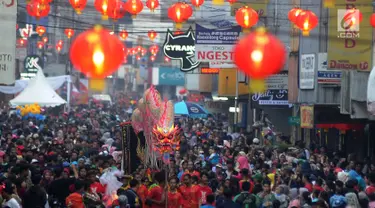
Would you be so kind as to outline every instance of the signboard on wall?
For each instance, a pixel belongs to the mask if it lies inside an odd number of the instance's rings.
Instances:
[[[196,50],[195,54],[197,61],[212,62],[229,62],[229,63],[233,62],[233,48],[240,36],[242,30],[240,26],[233,26],[228,28],[220,29],[211,29],[199,24],[196,24],[196,28],[195,49]]]
[[[259,105],[289,105],[288,100],[288,90],[268,90],[264,93],[257,93],[252,96],[252,100],[259,103]]]
[[[172,60],[178,60],[180,63],[180,70],[184,72],[192,71],[199,66],[200,62],[195,60],[195,38],[191,27],[187,32],[182,34],[173,34],[169,29],[167,32],[166,38],[164,43],[163,48],[164,55]]]
[[[286,73],[281,73],[279,74],[275,74],[270,76],[266,79],[267,89],[272,90],[288,89],[288,74]]]
[[[15,55],[16,49],[16,32],[17,10],[17,1],[13,0],[3,0],[0,4],[0,26],[1,24],[0,41],[0,84],[5,84],[7,85],[15,83],[15,65],[16,53]]]
[[[303,128],[312,129],[314,126],[314,106],[302,105],[300,108],[301,119],[300,124],[301,128]]]
[[[301,56],[300,66],[299,81],[299,88],[302,89],[310,89],[308,90],[314,89],[315,75],[315,54],[304,54],[302,55]]]
[[[342,72],[338,70],[327,70],[328,66],[327,61],[327,53],[318,53],[318,63],[317,80],[318,84],[333,84],[337,85],[341,84],[341,78]]]

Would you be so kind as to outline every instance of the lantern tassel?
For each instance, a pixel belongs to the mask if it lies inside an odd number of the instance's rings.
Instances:
[[[251,30],[249,29],[251,28],[243,28],[242,31],[244,34],[249,34]]]
[[[137,15],[132,15],[131,18],[134,19],[135,19]]]
[[[81,10],[77,9],[75,10],[77,14],[78,15],[82,14]]]
[[[212,3],[214,5],[223,5],[224,4],[224,0],[213,0]]]
[[[335,0],[325,0],[324,3],[324,7],[327,8],[334,8],[335,4]]]
[[[249,84],[250,89],[250,93],[262,93],[266,91],[266,84],[264,79],[251,79],[250,82],[250,86]]]
[[[181,29],[182,27],[182,23],[176,23],[175,25],[176,29]]]
[[[303,36],[309,36],[309,31],[304,31],[302,32]]]
[[[106,85],[105,80],[103,79],[89,79],[89,89],[93,91],[100,92],[102,92],[104,89]]]
[[[102,20],[108,20],[108,15],[102,15]]]

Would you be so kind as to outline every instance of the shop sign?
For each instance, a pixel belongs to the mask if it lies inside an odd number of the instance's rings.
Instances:
[[[252,100],[259,103],[259,105],[289,105],[288,100],[288,90],[268,90],[264,93],[257,93],[252,96]]]
[[[315,54],[303,54],[302,56],[301,54],[300,68],[299,81],[299,85],[300,89],[314,89],[315,75]]]
[[[201,68],[201,74],[218,74],[220,70],[219,68]]]
[[[327,53],[318,53],[318,65],[317,80],[318,84],[329,84],[340,85],[341,81],[342,72],[338,70],[327,70],[328,66],[327,61]]]
[[[167,32],[166,38],[164,43],[163,48],[164,55],[172,60],[180,60],[180,70],[184,72],[192,71],[199,66],[200,62],[195,60],[195,38],[191,27],[187,32],[182,34],[173,34],[169,29]]]
[[[195,56],[198,61],[213,62],[227,62],[232,63],[234,57],[233,48],[240,36],[242,30],[240,26],[233,26],[228,28],[222,29],[210,29],[203,26],[199,24],[196,24],[196,36],[195,40],[196,42],[195,46],[196,51]]]

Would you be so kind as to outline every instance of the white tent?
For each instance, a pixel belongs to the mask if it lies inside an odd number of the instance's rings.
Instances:
[[[10,104],[13,106],[32,104],[36,103],[43,107],[52,107],[61,105],[67,102],[59,96],[51,86],[46,79],[41,69],[39,69],[36,76],[31,80],[29,82],[28,86],[15,98],[10,101]]]

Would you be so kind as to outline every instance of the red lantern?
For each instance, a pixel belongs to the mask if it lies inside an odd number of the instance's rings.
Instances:
[[[288,18],[291,22],[295,24],[296,22],[296,20],[299,15],[303,10],[299,8],[295,8],[291,9],[288,13]]]
[[[102,18],[103,20],[107,20],[108,18],[108,13],[109,7],[113,6],[114,0],[95,0],[94,4],[95,8],[98,12],[102,14]]]
[[[119,35],[122,40],[126,40],[128,36],[128,32],[125,30],[123,30],[119,32]]]
[[[46,43],[48,42],[48,37],[43,37],[42,40],[45,44]]]
[[[318,23],[318,18],[312,11],[308,10],[303,10],[298,16],[295,23],[297,27],[301,29],[304,36],[308,36],[310,31],[316,27]]]
[[[149,48],[150,52],[152,55],[156,55],[158,53],[159,49],[158,45],[154,45]]]
[[[140,61],[141,60],[141,56],[137,55],[136,58],[137,61]]]
[[[19,39],[18,40],[18,45],[21,46],[25,45],[25,44],[27,41],[21,38]]]
[[[238,24],[245,30],[247,30],[257,24],[259,17],[257,12],[253,9],[247,6],[245,6],[237,10],[235,17]]]
[[[150,59],[153,63],[156,59],[156,57],[155,56],[151,56]]]
[[[250,82],[250,87],[253,92],[262,92],[265,88],[264,79],[269,76],[278,72],[283,67],[285,60],[285,55],[286,53],[284,44],[276,37],[271,34],[267,33],[264,28],[260,28],[246,36],[238,42],[234,48],[234,62],[240,70],[244,72],[248,76],[252,78]]]
[[[72,44],[70,50],[70,58],[73,65],[80,71],[86,75],[91,78],[103,79],[117,70],[119,66],[123,63],[124,57],[123,53],[124,47],[123,43],[114,35],[110,35],[110,31],[105,29],[100,26],[96,26],[95,28],[89,30],[82,33],[78,35]]]
[[[371,26],[375,28],[375,13],[373,13],[370,18],[370,24],[373,25]]]
[[[108,16],[114,20],[115,22],[119,19],[123,18],[125,15],[126,14],[125,3],[120,0],[116,0],[113,6],[109,7],[108,12]]]
[[[159,1],[157,0],[147,0],[146,5],[151,11],[151,12],[155,12],[154,11],[159,5]]]
[[[183,2],[178,2],[169,7],[168,10],[168,17],[176,23],[176,28],[180,29],[182,27],[182,23],[188,20],[191,16],[193,12],[191,6]]]
[[[196,7],[198,9],[204,2],[204,0],[191,0],[192,5]]]
[[[168,57],[164,57],[164,61],[168,63],[169,61],[170,63],[170,59]]]
[[[131,54],[134,55],[137,53],[137,49],[136,48],[132,48],[131,50]]]
[[[38,49],[42,49],[44,47],[44,43],[42,41],[38,41],[37,44]]]
[[[74,30],[69,28],[67,28],[67,30],[66,28],[64,32],[68,39],[70,39],[74,34]]]
[[[184,88],[183,87],[180,91],[179,89],[179,94],[181,95],[185,95],[187,92],[188,91]]]
[[[149,30],[151,31],[148,31],[148,36],[152,42],[156,37],[157,35],[157,32],[153,30]]]
[[[231,5],[237,2],[237,0],[227,0]]]
[[[39,36],[43,36],[46,31],[46,28],[43,26],[37,26],[36,28],[36,32]]]
[[[58,53],[59,52],[62,50],[62,46],[61,46],[58,44],[57,43],[55,47]]]
[[[63,45],[63,41],[61,40],[59,40],[57,44],[57,45],[62,46]]]
[[[143,9],[143,2],[142,4],[141,0],[129,0],[125,3],[125,7],[127,11],[131,14],[132,14],[132,18],[135,18]]]
[[[41,18],[46,17],[49,13],[50,9],[50,5],[48,4],[43,4],[36,0],[34,0],[27,4],[26,9],[29,15],[36,18],[38,20]]]
[[[69,0],[70,3],[72,7],[76,12],[78,15],[82,13],[82,12],[86,6],[87,2],[87,0]]]

